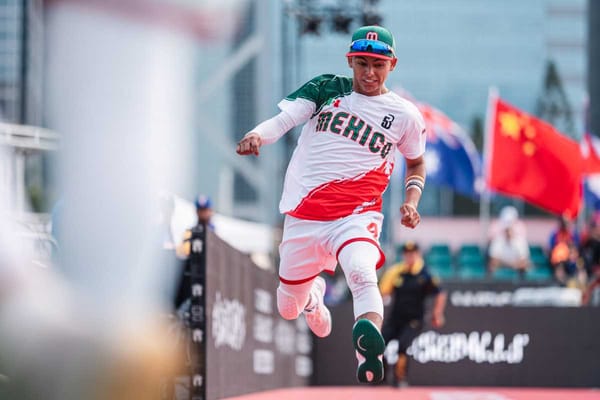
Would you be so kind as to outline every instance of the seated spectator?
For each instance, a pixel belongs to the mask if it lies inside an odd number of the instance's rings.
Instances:
[[[580,252],[582,259],[583,257],[584,264],[588,277],[592,277],[594,269],[600,268],[600,222],[596,218],[592,218],[588,225],[585,235],[582,235],[581,239]]]
[[[573,244],[578,247],[579,243],[579,236],[573,227],[569,218],[565,216],[561,216],[558,220],[558,226],[550,233],[549,243],[550,255],[552,252],[559,243],[563,242],[568,245]]]
[[[551,263],[554,269],[554,275],[557,281],[563,285],[570,287],[578,288],[584,291],[587,280],[587,274],[585,270],[583,258],[580,255],[577,247],[573,244],[568,244],[564,242],[559,242],[552,253]]]
[[[492,274],[496,269],[501,267],[514,269],[520,272],[524,272],[530,265],[530,257],[529,246],[526,238],[520,235],[515,235],[513,224],[505,224],[503,229],[500,234],[493,238],[489,246],[489,270]]]
[[[513,206],[506,206],[501,209],[498,218],[490,226],[488,238],[490,242],[495,238],[504,235],[504,231],[507,226],[513,227],[512,228],[514,236],[526,238],[526,228],[524,223],[519,218],[518,210]]]

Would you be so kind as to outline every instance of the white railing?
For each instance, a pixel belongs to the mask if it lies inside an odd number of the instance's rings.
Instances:
[[[52,151],[58,149],[60,144],[60,135],[51,130],[39,127],[6,123],[0,123],[0,172],[0,210],[7,209],[9,214],[0,214],[0,223],[8,224],[12,227],[11,231],[15,236],[25,247],[31,256],[31,260],[41,266],[47,266],[51,264],[52,258],[57,249],[57,244],[49,231],[50,216],[47,214],[26,212],[25,173],[25,164],[27,156],[43,151]]]
[[[0,145],[4,145],[22,149],[41,150],[56,150],[59,146],[60,136],[54,131],[44,128],[26,125],[21,125],[5,123],[0,123]]]

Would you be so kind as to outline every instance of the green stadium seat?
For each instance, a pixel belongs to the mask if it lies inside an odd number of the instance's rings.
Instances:
[[[485,263],[481,260],[474,260],[470,261],[465,261],[458,264],[457,276],[462,279],[482,279],[486,278],[487,274]]]
[[[449,245],[445,243],[436,243],[431,245],[424,256],[426,264],[433,274],[442,279],[453,278],[455,274],[452,256]]]
[[[433,253],[429,253],[425,255],[425,260],[428,265],[437,264],[445,264],[452,265],[452,258],[450,254],[446,254],[440,253],[439,254]]]
[[[449,245],[445,243],[433,243],[425,253],[424,257],[425,261],[431,272],[441,278],[449,278],[454,276],[454,267]]]
[[[525,274],[525,279],[529,281],[548,281],[553,279],[553,275],[551,269],[547,266],[534,266],[527,270]]]
[[[462,279],[468,280],[475,279],[485,279],[487,275],[486,267],[482,264],[477,263],[471,264],[467,263],[467,264],[460,265],[457,272],[457,276]]]
[[[436,243],[431,245],[427,253],[432,255],[435,254],[451,255],[451,253],[449,245],[444,243]]]
[[[539,254],[544,255],[544,251],[542,246],[540,245],[530,245],[529,247],[531,255]]]
[[[481,255],[481,250],[479,246],[480,245],[470,243],[468,244],[463,244],[459,249],[459,256],[470,254],[472,255],[476,254]]]
[[[549,260],[542,247],[538,245],[530,245],[530,260],[534,266],[541,267],[545,267],[549,266]]]
[[[455,272],[452,264],[446,263],[442,263],[438,264],[434,263],[432,264],[427,264],[430,271],[433,275],[438,277],[442,279],[449,279],[455,277]]]
[[[505,268],[499,267],[501,268],[497,268],[492,274],[492,277],[497,280],[514,281],[518,280],[520,279],[519,272],[511,268]]]
[[[482,254],[471,254],[467,253],[465,254],[459,255],[457,259],[457,264],[461,265],[470,264],[485,264],[485,260]]]
[[[459,249],[457,255],[457,264],[474,263],[485,263],[485,258],[481,250],[478,245],[474,244],[463,244]]]
[[[456,255],[457,275],[459,278],[467,280],[476,279],[484,279],[487,275],[485,257],[478,244],[470,243],[466,243],[461,245]]]

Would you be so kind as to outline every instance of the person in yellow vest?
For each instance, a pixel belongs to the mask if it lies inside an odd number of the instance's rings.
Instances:
[[[398,340],[398,360],[394,366],[393,384],[404,387],[407,383],[407,349],[415,337],[420,333],[423,328],[426,308],[426,298],[434,296],[431,323],[434,328],[438,328],[444,325],[445,321],[444,314],[447,295],[440,285],[438,279],[431,274],[426,266],[417,243],[411,241],[404,244],[402,248],[402,261],[389,267],[381,278],[379,285],[385,303],[389,304],[390,310],[386,317],[382,333],[387,346],[392,340]]]

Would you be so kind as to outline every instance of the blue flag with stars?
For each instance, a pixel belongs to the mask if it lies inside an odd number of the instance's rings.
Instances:
[[[472,197],[479,197],[482,175],[481,164],[481,156],[476,149],[471,138],[461,127],[442,112],[427,104],[419,102],[414,102],[424,116],[427,132],[427,146],[425,156],[427,171],[427,182],[448,187],[461,194]]]

